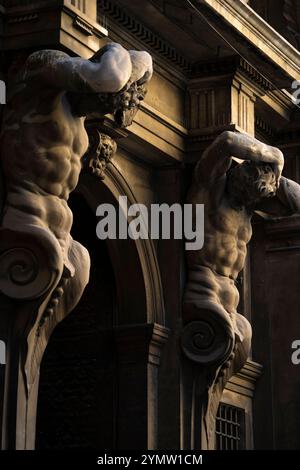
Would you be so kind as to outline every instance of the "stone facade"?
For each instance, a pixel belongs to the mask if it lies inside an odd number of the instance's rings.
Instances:
[[[90,145],[84,160],[79,183],[69,202],[75,218],[71,235],[88,249],[91,259],[90,282],[74,311],[58,325],[42,345],[46,349],[40,367],[40,378],[30,391],[32,399],[26,406],[22,364],[32,338],[25,334],[30,330],[32,305],[1,293],[0,340],[5,342],[8,360],[5,366],[0,363],[0,386],[3,449],[68,448],[204,449],[207,445],[203,415],[203,388],[210,386],[208,365],[186,354],[183,318],[183,296],[188,276],[183,240],[110,240],[106,243],[95,238],[96,208],[101,203],[117,204],[119,195],[126,195],[130,204],[138,202],[150,207],[150,203],[184,204],[195,164],[209,144],[223,131],[245,132],[270,145],[279,147],[285,155],[284,175],[300,183],[299,160],[299,113],[289,94],[292,81],[300,79],[300,60],[297,17],[290,19],[291,2],[277,2],[277,18],[270,2],[209,0],[188,2],[173,0],[23,1],[0,1],[0,79],[9,81],[9,71],[23,62],[31,52],[43,49],[58,49],[87,59],[110,40],[119,43],[127,49],[146,50],[153,58],[154,74],[148,86],[148,91],[130,127],[119,126],[111,113],[100,119],[92,115],[85,121]],[[299,448],[299,428],[300,386],[298,369],[291,361],[291,343],[300,337],[298,297],[299,216],[269,222],[256,215],[253,225],[254,233],[244,269],[237,282],[240,295],[239,309],[253,326],[252,350],[243,367],[226,381],[217,415],[214,446],[220,448],[266,449]],[[231,420],[236,425],[231,436],[223,424]],[[288,27],[281,26],[282,12]],[[220,401],[214,401],[215,413]]]

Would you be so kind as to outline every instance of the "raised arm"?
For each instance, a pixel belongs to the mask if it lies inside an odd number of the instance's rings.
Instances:
[[[195,174],[198,182],[211,182],[223,176],[231,166],[232,156],[244,160],[249,160],[257,163],[262,162],[271,164],[274,170],[278,183],[280,178],[284,163],[284,159],[280,150],[274,147],[269,146],[246,134],[235,133],[229,131],[225,131],[206,149],[201,159],[196,166]]]
[[[34,53],[27,59],[23,79],[24,81],[36,79],[47,83],[51,86],[73,92],[96,93],[117,93],[129,82],[142,80],[146,76],[148,80],[152,74],[152,63],[151,56],[146,52],[130,51],[130,53],[124,49],[121,45],[114,43],[109,43],[89,60],[78,57],[71,57],[60,51],[45,50]]]

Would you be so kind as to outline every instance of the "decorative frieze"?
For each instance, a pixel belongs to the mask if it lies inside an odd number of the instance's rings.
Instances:
[[[8,18],[7,23],[10,24],[27,22],[35,20],[38,20],[39,16],[38,13],[33,13],[31,14],[19,15]]]
[[[98,0],[98,6],[100,13],[105,15],[110,18],[124,28],[142,42],[146,46],[147,46],[153,51],[162,56],[184,71],[186,72],[190,70],[190,65],[187,59],[180,54],[176,49],[161,37],[152,31],[131,14],[123,9],[112,1],[110,0]]]
[[[276,134],[276,130],[260,116],[256,114],[255,117],[255,130],[256,134],[261,136],[265,138],[268,142],[271,141],[272,143],[274,139]]]
[[[191,71],[191,76],[195,78],[213,77],[219,75],[227,75],[231,73],[234,74],[238,71],[243,73],[254,83],[264,91],[270,90],[274,89],[274,87],[269,80],[268,80],[263,76],[252,66],[245,60],[241,57],[237,55],[223,58],[217,60],[209,62],[202,62],[193,64]]]
[[[257,98],[274,91],[271,83],[243,59],[238,56],[234,56],[215,61],[195,64],[192,69],[191,77],[188,83],[187,100],[187,112],[189,120],[188,128],[189,132],[188,143],[189,161],[196,160],[207,144],[223,130],[243,131],[253,136],[258,129],[261,131],[260,135],[267,134],[268,142],[273,135],[273,130],[259,118],[255,118]]]

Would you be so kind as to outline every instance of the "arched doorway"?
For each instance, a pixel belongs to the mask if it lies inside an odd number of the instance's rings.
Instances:
[[[127,195],[130,204],[135,202],[133,195],[116,169],[112,165],[104,183],[87,174],[82,175],[77,192],[72,195],[70,202],[74,215],[73,237],[89,249],[92,267],[90,281],[80,302],[71,314],[57,326],[50,339],[41,364],[37,412],[36,449],[81,448],[133,448],[140,449],[155,448],[157,433],[157,379],[160,351],[167,337],[164,327],[164,313],[160,277],[155,253],[150,240],[110,240],[106,243],[96,238],[96,208],[100,202],[117,205],[119,195]]]

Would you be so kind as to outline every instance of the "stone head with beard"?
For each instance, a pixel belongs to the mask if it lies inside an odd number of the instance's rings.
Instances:
[[[231,203],[235,206],[244,206],[248,209],[253,209],[258,202],[265,198],[274,197],[276,194],[277,186],[275,173],[271,164],[261,163],[255,163],[251,161],[244,161],[244,162],[235,166],[228,171],[227,184],[227,190]]]

